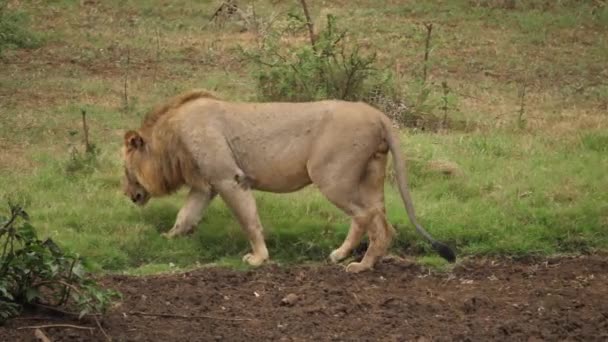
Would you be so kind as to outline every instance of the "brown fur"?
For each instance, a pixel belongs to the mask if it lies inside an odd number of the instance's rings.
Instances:
[[[252,246],[252,253],[245,255],[244,260],[253,265],[259,265],[269,258],[252,190],[280,193],[296,191],[314,182],[327,199],[351,217],[351,227],[345,242],[329,256],[335,262],[344,259],[358,244],[363,234],[369,233],[370,245],[361,263],[350,263],[346,271],[357,272],[372,268],[377,259],[386,253],[394,234],[393,228],[386,219],[383,190],[388,151],[392,152],[397,182],[408,215],[416,230],[431,242],[441,255],[452,261],[454,254],[448,247],[434,240],[416,220],[407,185],[404,159],[401,155],[398,139],[389,120],[382,112],[361,102],[323,101],[304,103],[247,103],[223,101],[203,90],[195,90],[172,98],[152,111],[144,120],[139,132],[130,131],[125,134],[124,158],[125,164],[125,193],[137,204],[144,205],[150,197],[170,194],[184,185],[191,188],[184,206],[180,209],[174,226],[165,236],[172,237],[191,232],[201,219],[203,210],[218,193],[238,219]]]

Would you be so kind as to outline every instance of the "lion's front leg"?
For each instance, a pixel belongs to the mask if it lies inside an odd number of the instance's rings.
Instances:
[[[175,223],[171,230],[161,235],[169,239],[174,237],[191,233],[198,224],[202,218],[204,211],[217,193],[211,189],[200,190],[192,188],[188,195],[185,203],[178,213]]]
[[[242,260],[252,266],[259,266],[269,259],[269,254],[264,239],[263,232],[263,228],[258,215],[255,199],[251,190],[231,180],[221,181],[217,184],[217,188],[221,197],[235,215],[248,238],[252,249],[252,253],[247,253]]]

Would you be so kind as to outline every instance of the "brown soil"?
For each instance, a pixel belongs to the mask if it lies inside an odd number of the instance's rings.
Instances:
[[[388,259],[379,264],[375,271],[359,274],[346,274],[340,266],[317,265],[281,267],[270,265],[255,270],[239,271],[220,268],[207,268],[176,275],[137,277],[112,275],[101,279],[105,285],[122,291],[125,300],[102,320],[102,327],[116,341],[207,341],[211,340],[246,341],[299,341],[356,340],[360,341],[451,340],[485,341],[492,340],[527,341],[556,340],[604,341],[608,340],[608,256],[591,256],[529,261],[485,260],[463,261],[450,272],[436,273],[401,259]],[[73,324],[96,327],[95,322],[33,313],[28,313],[0,328],[0,341],[35,341],[34,330],[19,327],[48,324]],[[100,329],[90,331],[67,328],[43,328],[43,332],[53,341],[105,341]],[[161,314],[168,316],[144,316],[140,313]]]

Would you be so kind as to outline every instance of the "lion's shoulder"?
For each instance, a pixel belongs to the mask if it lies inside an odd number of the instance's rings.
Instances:
[[[194,89],[169,98],[169,99],[153,108],[145,117],[142,125],[142,129],[150,128],[156,124],[160,118],[173,112],[178,108],[189,102],[202,98],[214,99],[219,100],[220,98],[213,92],[203,89]]]

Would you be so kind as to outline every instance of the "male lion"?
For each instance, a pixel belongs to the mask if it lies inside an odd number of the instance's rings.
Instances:
[[[151,197],[171,194],[184,184],[190,188],[185,205],[180,209],[173,227],[165,236],[169,238],[191,232],[200,222],[204,210],[218,193],[238,219],[251,244],[252,251],[242,259],[255,267],[269,258],[252,190],[280,193],[293,192],[313,183],[335,205],[352,218],[347,237],[341,246],[330,254],[331,262],[338,262],[346,258],[359,243],[364,232],[368,233],[370,244],[361,262],[350,263],[346,269],[349,273],[372,269],[376,261],[387,252],[395,231],[386,219],[384,201],[384,182],[388,150],[392,152],[399,189],[408,215],[418,232],[428,240],[439,254],[450,262],[455,261],[455,254],[448,246],[432,238],[417,221],[407,185],[404,161],[397,136],[393,131],[389,119],[380,111],[364,103],[333,100],[302,103],[249,103],[224,101],[203,90],[195,90],[174,97],[148,114],[138,132],[131,130],[125,134],[123,152],[125,171],[125,193],[136,205],[144,206]]]

